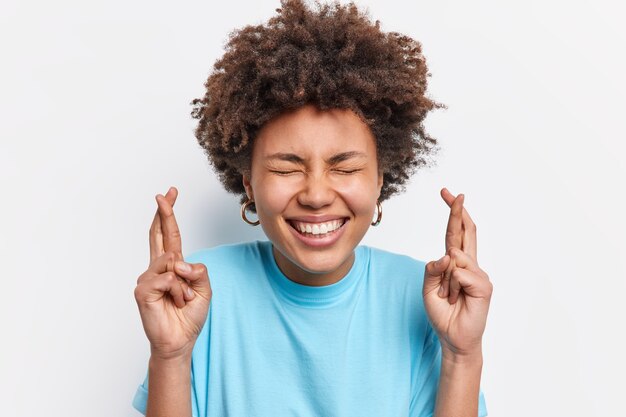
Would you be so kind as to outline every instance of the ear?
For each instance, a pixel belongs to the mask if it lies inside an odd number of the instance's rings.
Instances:
[[[383,172],[381,169],[378,174],[378,180],[377,184],[378,192],[378,196],[380,197],[381,190],[383,185],[384,180],[383,182],[384,177]]]
[[[253,200],[254,200],[254,196],[250,180],[249,174],[245,173],[242,176],[243,185],[245,189],[248,199]]]

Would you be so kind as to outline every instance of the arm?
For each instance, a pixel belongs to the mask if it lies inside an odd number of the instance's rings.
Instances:
[[[150,359],[149,364],[149,384],[146,417],[192,417],[191,404],[191,388],[190,383],[191,355],[186,355],[182,358],[164,359],[153,355]]]
[[[487,274],[478,266],[476,244],[476,227],[463,205],[465,195],[459,194],[456,198],[444,188],[442,192],[442,196],[451,209],[446,236],[446,253],[440,260],[429,262],[426,266],[423,291],[424,304],[430,320],[439,338],[442,350],[440,377],[435,407],[435,417],[454,417],[477,416],[479,407],[480,381],[483,361],[482,350],[482,337],[485,327],[493,286]]]
[[[150,417],[192,417],[191,388],[191,361],[193,349],[198,336],[206,322],[212,294],[206,266],[202,263],[188,264],[183,257],[180,234],[172,207],[178,191],[172,186],[165,197],[159,194],[155,197],[159,206],[150,229],[150,266],[137,280],[137,285],[134,292],[139,309],[143,326],[151,347],[151,355],[148,368],[148,386],[147,399],[144,394],[137,400],[136,408],[143,412],[145,400],[145,414]]]
[[[439,385],[437,393],[435,412],[435,417],[445,417],[449,416],[462,417],[476,417],[478,412],[478,403],[481,373],[483,361],[481,351],[472,356],[459,357],[452,354],[444,353],[442,357],[441,369]]]

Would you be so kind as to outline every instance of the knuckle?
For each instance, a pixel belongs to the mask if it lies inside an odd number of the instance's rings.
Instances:
[[[134,292],[134,296],[136,300],[136,301],[140,301],[142,298],[143,291],[142,287],[138,285],[138,286],[135,287]]]
[[[203,263],[199,263],[194,266],[197,270],[198,274],[203,275],[208,275],[208,271],[206,265]]]
[[[169,271],[163,274],[164,276],[163,278],[165,282],[171,285],[179,280],[176,277],[174,272],[170,271]]]
[[[170,271],[174,269],[174,265],[177,259],[177,256],[175,252],[171,250],[167,250],[169,251],[164,252],[162,256],[163,256],[163,261],[165,262],[166,266],[166,270]]]

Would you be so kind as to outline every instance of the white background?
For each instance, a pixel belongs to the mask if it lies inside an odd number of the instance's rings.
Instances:
[[[156,206],[154,196],[174,184],[181,191],[175,207],[186,252],[223,243],[265,238],[260,230],[241,223],[237,199],[221,189],[193,135],[189,101],[202,95],[204,82],[231,29],[267,20],[279,5],[279,1],[178,2],[126,1],[3,1],[0,13],[0,234],[3,295],[0,304],[0,414],[4,416],[139,416],[130,406],[134,392],[146,373],[149,350],[133,295],[137,277],[146,269],[149,258],[148,231]],[[624,318],[626,222],[624,212],[626,76],[624,9],[617,1],[369,1],[359,1],[386,30],[403,32],[421,41],[433,76],[430,80],[430,96],[450,106],[429,115],[426,126],[443,146],[436,167],[418,172],[404,194],[385,202],[382,224],[369,232],[363,243],[429,260],[442,256],[448,208],[438,194],[442,186],[466,195],[466,207],[478,226],[478,261],[495,285],[484,345],[485,360],[482,384],[491,416],[622,416],[626,350]]]

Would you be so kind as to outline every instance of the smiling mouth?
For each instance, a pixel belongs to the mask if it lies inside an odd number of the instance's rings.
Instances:
[[[307,237],[322,238],[332,235],[342,228],[347,221],[347,218],[334,220],[320,223],[311,223],[292,220],[288,220],[288,224],[300,234]]]

